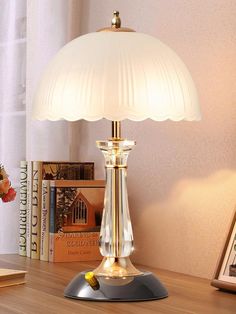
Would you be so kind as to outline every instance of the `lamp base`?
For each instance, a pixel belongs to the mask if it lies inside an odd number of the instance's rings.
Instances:
[[[150,272],[144,272],[140,275],[115,278],[100,276],[96,276],[97,281],[98,283],[96,287],[91,287],[85,279],[86,272],[81,272],[72,280],[66,288],[64,292],[64,296],[70,298],[82,300],[105,301],[109,301],[113,302],[118,301],[142,301],[155,300],[164,298],[168,296],[168,292],[159,280]]]

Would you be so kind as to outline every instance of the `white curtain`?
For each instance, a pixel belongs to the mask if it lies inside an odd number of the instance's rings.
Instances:
[[[18,223],[19,201],[19,160],[68,160],[75,156],[72,143],[73,127],[68,123],[63,121],[57,122],[44,122],[32,121],[31,116],[33,97],[39,79],[46,65],[59,49],[68,41],[79,35],[79,22],[80,0],[0,0],[0,160],[5,166],[8,171],[13,185],[18,191],[17,201],[0,205],[0,253],[14,253],[18,251]]]
[[[25,100],[26,52],[26,4],[25,0],[19,0],[15,1],[9,0],[0,0],[0,160],[5,166],[9,174],[13,186],[17,189],[18,193],[17,202],[5,204],[0,203],[0,253],[15,252],[18,242],[17,233],[18,227],[19,173],[19,160],[25,158],[26,143],[25,138],[26,123]]]

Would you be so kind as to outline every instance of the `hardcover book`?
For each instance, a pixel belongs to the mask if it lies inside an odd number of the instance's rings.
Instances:
[[[31,226],[32,208],[32,161],[27,161],[27,207],[26,205],[27,210],[26,215],[27,215],[26,220],[26,255],[27,257],[31,257]]]
[[[26,256],[27,242],[27,234],[26,230],[27,220],[27,172],[28,174],[27,167],[27,162],[25,161],[21,161],[20,164],[20,203],[19,224],[19,255],[24,256]]]
[[[49,257],[49,220],[50,200],[50,181],[48,180],[42,180],[42,197],[41,218],[41,224],[40,245],[40,260],[47,261],[48,261]]]
[[[41,223],[42,196],[42,180],[51,180],[55,179],[62,180],[66,179],[81,180],[81,179],[86,180],[94,178],[94,162],[54,162],[34,161],[32,171],[32,209],[31,224],[32,228],[31,237],[31,258],[36,259],[40,258],[40,245]],[[42,251],[41,255],[43,255]],[[45,237],[42,238],[45,239]]]
[[[105,184],[105,180],[73,181],[60,181],[50,181],[50,231],[49,254],[49,261],[54,262],[66,262],[79,261],[100,260],[101,256],[99,250],[99,238],[100,230],[104,199]]]
[[[0,287],[4,287],[8,286],[17,285],[25,283],[25,275],[27,272],[25,271],[8,269],[4,269],[0,268]]]

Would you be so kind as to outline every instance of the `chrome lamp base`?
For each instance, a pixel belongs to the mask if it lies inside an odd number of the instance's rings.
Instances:
[[[142,301],[155,300],[164,298],[168,296],[168,292],[159,280],[150,272],[143,272],[142,274],[131,277],[111,278],[110,277],[96,276],[97,282],[98,283],[96,287],[92,287],[85,279],[86,272],[81,272],[72,280],[66,288],[64,292],[64,296],[70,298],[82,300],[99,301],[108,301],[112,302],[127,301]]]

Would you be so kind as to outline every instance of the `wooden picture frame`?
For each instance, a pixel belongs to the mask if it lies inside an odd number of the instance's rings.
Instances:
[[[211,285],[220,289],[225,290],[236,292],[236,212],[235,212],[225,244],[217,265],[213,280],[212,279]]]

